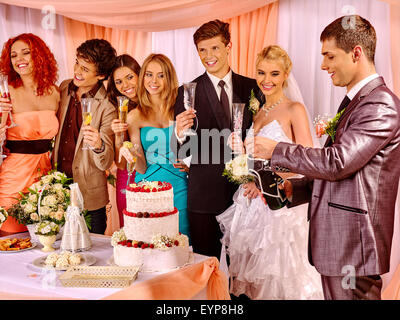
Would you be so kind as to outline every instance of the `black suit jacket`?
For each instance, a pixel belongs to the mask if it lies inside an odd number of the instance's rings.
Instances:
[[[180,160],[192,154],[192,161],[190,167],[188,183],[188,210],[193,212],[200,213],[218,215],[228,208],[232,203],[232,198],[237,186],[230,182],[222,175],[226,162],[232,158],[231,150],[226,144],[226,140],[230,133],[229,124],[225,117],[216,91],[208,75],[205,73],[192,81],[197,83],[195,97],[195,107],[198,123],[197,136],[188,137],[181,146],[176,140],[175,134],[172,135],[171,146]],[[232,72],[233,98],[233,103],[237,102],[246,104],[244,109],[242,137],[245,138],[247,130],[252,124],[252,115],[248,108],[252,88],[258,97],[259,91],[255,80],[237,74]],[[178,89],[178,95],[175,106],[175,117],[185,111],[183,100],[183,86]]]

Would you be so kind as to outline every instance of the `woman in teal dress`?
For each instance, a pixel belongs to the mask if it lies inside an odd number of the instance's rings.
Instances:
[[[177,96],[178,82],[175,70],[169,58],[161,54],[152,54],[145,59],[140,72],[137,93],[139,103],[138,107],[130,112],[127,120],[130,139],[134,147],[129,150],[125,147],[121,148],[120,153],[129,162],[133,162],[133,157],[137,157],[136,166],[135,183],[143,180],[152,181],[163,181],[171,183],[174,191],[174,205],[179,211],[179,231],[189,237],[189,223],[187,215],[187,175],[184,170],[174,166],[177,160],[170,149],[170,138],[173,131],[174,104]]]

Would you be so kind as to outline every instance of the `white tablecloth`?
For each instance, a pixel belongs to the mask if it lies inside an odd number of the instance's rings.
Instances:
[[[106,288],[79,288],[63,287],[57,277],[64,272],[42,269],[35,266],[31,263],[40,256],[44,256],[50,254],[41,251],[42,246],[39,242],[36,247],[30,250],[19,252],[6,253],[0,251],[0,293],[4,295],[7,293],[11,294],[48,297],[52,297],[62,299],[68,298],[98,300],[105,297],[122,289]],[[93,265],[102,266],[109,265],[108,261],[112,255],[113,250],[110,241],[110,237],[92,234],[91,233],[92,247],[89,251],[82,252],[95,256],[97,262]],[[147,273],[139,272],[138,276],[135,283],[153,278],[162,273]],[[209,257],[194,253],[194,263],[201,262]],[[1,238],[24,237],[29,237],[29,233],[22,233]],[[206,294],[204,289],[193,299],[206,299]],[[55,242],[54,247],[59,250],[61,240]]]

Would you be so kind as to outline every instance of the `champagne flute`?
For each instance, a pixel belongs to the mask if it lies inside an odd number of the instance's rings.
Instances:
[[[133,156],[133,161],[131,162],[127,162],[126,168],[128,173],[128,177],[127,181],[126,188],[120,191],[122,194],[126,194],[126,189],[130,184],[131,177],[136,168],[137,158],[137,156]],[[134,144],[132,148],[130,150],[134,149],[134,152],[137,152],[139,148],[140,147],[136,144]]]
[[[11,100],[8,84],[8,76],[3,74],[1,74],[0,77],[0,85],[1,97],[4,98],[8,98],[10,102]],[[11,122],[8,128],[12,128],[17,126],[17,125],[14,121],[11,112],[8,112],[8,114],[10,118],[10,122]],[[4,123],[8,122],[7,121],[7,117],[5,117]]]
[[[243,103],[232,103],[233,119],[232,118],[233,124],[233,131],[235,135],[241,138],[242,133],[243,117],[244,110],[245,104]],[[233,150],[231,154],[240,154],[241,152]]]
[[[82,114],[83,122],[82,126],[83,125],[87,126],[91,124],[92,118],[92,109],[93,98],[82,98],[81,100]],[[86,150],[93,149],[93,147],[92,147],[86,143],[85,143],[82,149],[82,150]]]
[[[129,187],[130,181],[132,174],[134,171],[136,167],[137,159],[138,158],[134,156],[132,162],[127,162],[127,168],[128,174],[127,187]]]
[[[127,121],[128,107],[129,99],[125,96],[119,96],[117,97],[118,105],[118,119],[121,120],[122,123],[126,123]],[[120,133],[120,134],[122,137],[122,141],[126,140],[125,139],[125,132]]]
[[[197,83],[193,82],[189,82],[191,83],[185,83],[183,84],[184,92],[184,106],[186,110],[194,110],[195,96],[195,92]],[[196,115],[195,114],[196,125],[196,129],[194,130],[190,128],[184,131],[183,134],[186,136],[195,136],[198,126],[198,120]]]

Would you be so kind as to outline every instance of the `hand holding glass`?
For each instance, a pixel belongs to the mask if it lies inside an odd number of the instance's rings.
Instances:
[[[245,103],[234,103],[232,104],[232,108],[233,120],[232,118],[233,124],[233,131],[234,135],[240,139],[241,139],[242,128],[243,122],[243,116]],[[232,154],[235,154],[242,153],[237,150],[233,150]]]
[[[1,97],[10,101],[11,101],[10,93],[8,85],[8,76],[3,74],[0,74],[0,89]],[[3,116],[2,119],[2,124],[3,122],[6,123],[7,121],[7,116],[9,115],[11,124],[7,127],[9,128],[16,127],[17,125],[14,121],[11,112],[8,112],[8,114],[3,120]]]
[[[126,96],[119,96],[117,97],[118,107],[118,118],[121,122],[122,123],[127,123],[128,106],[129,100]],[[125,134],[123,131],[122,133],[118,133],[122,136],[122,141],[126,140],[125,139]]]
[[[82,114],[82,119],[83,121],[82,125],[87,126],[88,126],[91,124],[92,118],[92,109],[93,98],[82,98],[81,100]],[[94,148],[86,143],[85,143],[82,149],[83,150],[93,149]]]
[[[193,82],[189,82],[191,83],[185,83],[183,84],[184,94],[184,106],[186,110],[194,110],[195,98],[195,92],[197,83]],[[196,131],[198,126],[198,121],[196,116],[195,115],[196,125],[196,129],[194,130],[190,128],[184,131],[183,134],[186,136],[192,136],[196,135]]]
[[[127,159],[127,163],[126,168],[128,173],[128,177],[126,187],[129,187],[130,182],[131,178],[132,175],[135,170],[137,162],[137,156],[135,155],[139,147],[136,143],[129,151],[132,154],[131,150],[132,151],[133,151],[132,161],[128,161]],[[121,192],[121,193],[126,194],[126,189],[122,189]],[[124,157],[126,158],[125,155]]]

